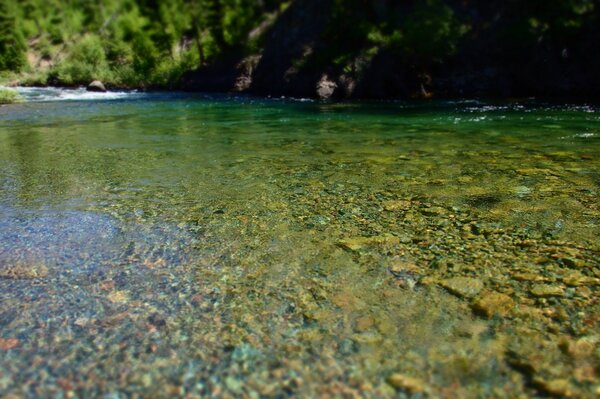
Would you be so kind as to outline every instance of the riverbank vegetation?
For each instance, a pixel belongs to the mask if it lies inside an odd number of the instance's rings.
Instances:
[[[0,105],[11,104],[16,103],[21,101],[21,99],[19,95],[16,91],[10,89],[2,88],[0,86]]]
[[[174,88],[230,90],[234,88],[270,94],[305,93],[300,87],[309,86],[308,95],[325,76],[332,82],[324,84],[339,94],[377,97],[421,92],[521,94],[541,92],[550,87],[548,93],[595,92],[598,84],[595,71],[600,65],[596,44],[600,37],[599,0],[559,0],[549,3],[539,0],[478,2],[451,0],[398,1],[324,0],[105,0],[101,2],[78,0],[0,0],[0,78],[4,83],[71,86],[86,84],[95,79],[102,80],[110,87],[141,88]],[[186,79],[194,69],[199,71],[200,79]],[[205,80],[203,70],[211,71]]]
[[[0,0],[0,70],[5,80],[35,85],[59,85],[68,86],[86,84],[95,79],[101,80],[113,86],[130,87],[168,87],[176,84],[184,71],[193,69],[199,65],[215,62],[234,53],[240,54],[255,44],[247,34],[281,7],[285,6],[285,1],[258,2],[251,0],[198,0],[194,1],[178,0],[108,0],[100,2],[56,0]]]

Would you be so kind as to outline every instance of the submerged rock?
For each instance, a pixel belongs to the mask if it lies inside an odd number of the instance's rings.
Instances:
[[[15,348],[20,345],[20,341],[18,339],[12,338],[4,339],[6,338],[0,338],[0,350],[7,351]]]
[[[357,237],[345,239],[338,241],[338,245],[343,248],[349,250],[353,251],[357,251],[366,247],[398,244],[400,241],[398,237],[390,235],[381,235],[383,236],[365,237]]]
[[[572,397],[575,395],[573,388],[567,379],[560,379],[546,380],[539,378],[535,378],[533,382],[536,387],[545,393],[552,396],[559,397],[567,398]]]
[[[407,376],[399,373],[396,373],[389,376],[387,380],[388,384],[397,389],[402,389],[407,391],[411,393],[420,393],[426,391],[426,385],[421,379]]]
[[[473,308],[474,310],[483,314],[489,318],[495,315],[506,316],[514,306],[513,300],[507,295],[496,292],[487,292],[480,296],[473,304]]]
[[[127,302],[129,298],[128,297],[127,293],[123,290],[117,290],[110,292],[107,296],[107,297],[111,302],[116,303],[122,303]]]
[[[563,288],[559,286],[547,284],[539,284],[534,286],[531,290],[532,295],[539,297],[544,297],[563,296],[564,292]]]
[[[412,204],[410,200],[389,200],[391,201],[386,201],[382,203],[382,206],[384,210],[388,211],[409,210]]]
[[[417,283],[420,280],[422,272],[418,266],[412,262],[399,260],[391,264],[388,269],[391,274],[403,285],[408,287],[412,289]]]
[[[105,92],[107,91],[104,85],[101,81],[97,80],[93,80],[87,87],[87,91],[94,92]]]
[[[473,298],[483,289],[484,285],[482,281],[476,278],[462,277],[455,277],[450,279],[442,280],[440,283],[441,286],[445,288],[452,293],[458,296],[468,298]]]
[[[0,265],[0,278],[15,279],[28,279],[43,278],[48,275],[48,269],[46,265],[41,263],[24,264],[22,263],[16,263],[12,264]]]

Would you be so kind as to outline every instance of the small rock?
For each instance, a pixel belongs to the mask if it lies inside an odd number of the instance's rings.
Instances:
[[[18,339],[12,338],[4,339],[6,338],[0,338],[0,350],[1,350],[5,351],[13,349],[18,346],[20,342]]]
[[[78,326],[83,328],[84,327],[88,324],[89,320],[90,319],[83,317],[79,317],[81,318],[77,318],[74,322],[74,325]]]
[[[365,237],[357,237],[340,240],[338,243],[338,245],[345,249],[353,251],[357,251],[366,247],[399,244],[400,241],[399,238],[391,235],[381,235],[383,236]]]
[[[585,266],[585,262],[579,259],[578,259],[571,257],[565,257],[567,256],[559,258],[557,259],[562,262],[565,266],[573,268],[581,268]]]
[[[462,277],[453,277],[455,278],[446,279],[441,281],[440,285],[445,288],[452,293],[458,296],[468,298],[472,298],[476,296],[483,289],[484,285],[482,281],[476,278]]]
[[[383,210],[390,211],[406,210],[410,209],[411,205],[411,201],[407,200],[392,200],[390,201],[386,201],[382,203]]]
[[[572,287],[576,287],[590,284],[594,285],[598,283],[598,279],[593,278],[585,276],[581,272],[577,271],[571,271],[562,277],[562,281],[567,285]]]
[[[371,345],[381,343],[382,339],[383,340],[382,336],[378,333],[374,332],[363,332],[359,334],[354,334],[352,337],[352,341],[359,344],[366,344]]]
[[[87,91],[94,92],[105,92],[107,91],[104,85],[101,81],[97,80],[93,80],[87,87]]]
[[[165,317],[164,317],[157,313],[152,313],[147,319],[149,323],[156,327],[165,327],[167,324]]]
[[[537,297],[545,297],[564,296],[564,289],[559,286],[547,284],[539,284],[534,286],[531,290],[531,294]]]
[[[417,393],[424,392],[426,388],[425,383],[421,379],[407,376],[399,373],[395,373],[388,377],[387,382],[393,387],[397,389],[402,389],[407,391],[411,393]]]
[[[420,280],[422,271],[420,269],[417,265],[411,262],[407,261],[398,260],[390,265],[389,270],[392,275],[405,285],[412,289],[416,284]]]
[[[41,263],[35,263],[31,264],[25,263],[15,263],[17,264],[4,265],[0,265],[0,278],[15,279],[28,279],[43,278],[48,275],[48,270],[47,266]]]
[[[126,292],[122,290],[115,290],[117,291],[113,291],[107,295],[107,297],[111,302],[116,303],[123,303],[127,301],[128,300],[128,296]]]
[[[447,210],[444,208],[436,206],[433,207],[421,209],[421,213],[427,216],[439,216],[443,215],[447,213]]]
[[[536,282],[543,281],[547,281],[547,278],[543,277],[538,274],[526,272],[517,272],[512,275],[512,279],[519,281],[532,281]]]
[[[559,347],[574,360],[579,360],[593,357],[595,353],[599,338],[595,336],[587,336],[574,340],[564,339],[559,343]]]
[[[573,389],[571,385],[567,379],[562,379],[546,380],[535,378],[534,383],[536,387],[547,394],[558,397],[573,397],[574,395]]]
[[[552,171],[548,169],[538,168],[523,168],[521,169],[516,169],[516,172],[521,175],[527,176],[536,175],[548,175],[552,174]]]
[[[489,292],[482,295],[473,305],[473,309],[484,314],[486,317],[490,318],[495,315],[506,316],[514,306],[513,300],[507,295],[496,292]]]
[[[370,328],[374,326],[374,321],[372,317],[368,316],[362,316],[356,320],[356,327],[357,331],[362,332],[369,330]]]

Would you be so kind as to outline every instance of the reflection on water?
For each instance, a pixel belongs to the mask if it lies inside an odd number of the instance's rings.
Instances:
[[[600,181],[597,108],[538,104],[428,103],[368,103],[324,104],[300,101],[135,93],[105,100],[65,101],[64,93],[35,92],[39,100],[0,109],[0,393],[15,396],[137,396],[344,396],[390,397],[400,393],[439,397],[512,397],[537,394],[592,397],[597,390],[598,340],[596,293],[600,277],[598,188]]]

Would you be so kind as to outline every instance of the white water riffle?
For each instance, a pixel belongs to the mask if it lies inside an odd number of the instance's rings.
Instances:
[[[137,91],[120,91],[98,92],[90,92],[83,88],[70,89],[64,88],[46,87],[42,88],[34,87],[15,87],[14,89],[28,102],[66,101],[107,100],[113,100],[141,98],[147,94]]]

